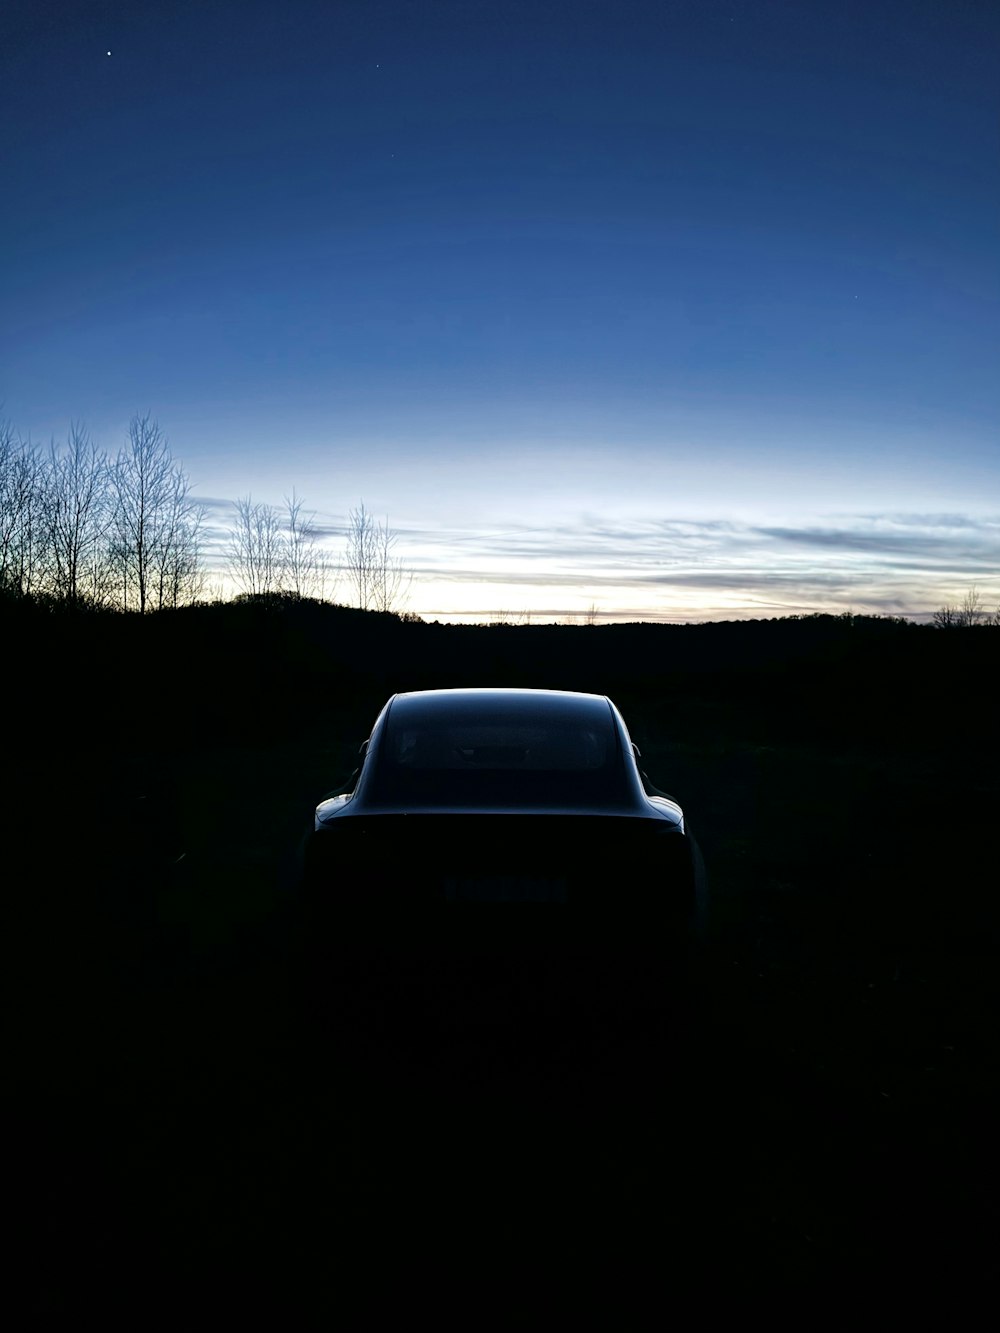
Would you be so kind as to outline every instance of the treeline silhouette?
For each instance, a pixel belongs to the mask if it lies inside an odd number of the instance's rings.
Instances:
[[[370,709],[396,690],[486,684],[590,690],[642,700],[642,713],[653,709],[671,735],[717,735],[734,726],[741,735],[810,740],[831,736],[889,739],[922,747],[964,734],[984,745],[995,736],[994,686],[1000,658],[1000,635],[974,631],[946,633],[901,618],[826,614],[684,625],[655,624],[475,626],[423,622],[415,616],[372,612],[280,594],[166,610],[141,618],[98,608],[58,608],[26,597],[0,600],[10,698],[25,699],[36,733],[78,733],[99,745],[110,739],[177,745],[196,735],[235,739],[275,725],[291,734],[333,711]]]
[[[46,451],[20,439],[10,422],[0,422],[0,591],[8,595],[32,597],[57,605],[114,607],[144,611],[188,603],[202,594],[205,582],[202,542],[204,508],[191,494],[189,478],[173,456],[159,426],[148,414],[131,418],[126,441],[114,457],[98,447],[82,424],[73,424],[64,447],[52,442]]]
[[[148,413],[131,417],[126,441],[114,456],[98,446],[81,424],[72,424],[65,443],[43,449],[20,437],[10,422],[0,420],[0,596],[25,598],[54,607],[107,608],[145,613],[218,598],[223,584],[210,588],[206,533],[207,505],[192,494],[188,475],[173,455],[159,425]],[[315,514],[306,511],[294,488],[281,509],[246,495],[235,500],[226,534],[212,534],[221,545],[225,571],[241,595],[331,599],[342,576],[362,609],[399,611],[413,577],[394,550],[399,535],[360,504],[349,511],[343,557],[339,563],[322,547]]]

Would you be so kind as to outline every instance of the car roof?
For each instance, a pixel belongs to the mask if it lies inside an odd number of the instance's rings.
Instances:
[[[417,691],[396,694],[390,701],[392,723],[440,722],[450,718],[542,719],[582,724],[611,723],[613,714],[607,696],[588,693],[542,689],[491,687],[472,687]]]

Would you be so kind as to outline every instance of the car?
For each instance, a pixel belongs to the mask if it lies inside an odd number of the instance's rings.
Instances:
[[[341,970],[353,960],[368,968],[372,955],[487,969],[489,964],[565,978],[574,966],[593,996],[595,974],[611,965],[618,982],[637,975],[679,976],[705,932],[708,896],[702,859],[684,811],[675,800],[654,788],[639,767],[639,753],[617,708],[607,696],[551,689],[455,688],[396,693],[386,702],[361,750],[361,764],[348,789],[318,803],[304,850],[301,885],[312,949]]]

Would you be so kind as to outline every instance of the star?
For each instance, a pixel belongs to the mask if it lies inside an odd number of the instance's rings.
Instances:
[[[106,56],[111,57],[112,55],[112,53],[109,49],[106,53]]]

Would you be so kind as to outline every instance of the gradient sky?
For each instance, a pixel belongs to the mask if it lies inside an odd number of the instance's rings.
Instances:
[[[1000,598],[1000,8],[983,0],[889,1],[458,0],[195,3],[7,2],[0,20],[0,120],[5,200],[0,221],[0,411],[42,444],[80,420],[107,449],[121,444],[132,413],[152,412],[221,531],[236,495],[278,502],[295,486],[338,553],[348,510],[360,501],[388,518],[415,573],[409,607],[430,617],[483,619],[498,609],[563,619],[596,604],[605,617],[699,619],[821,610],[925,613],[976,583],[991,604]]]

